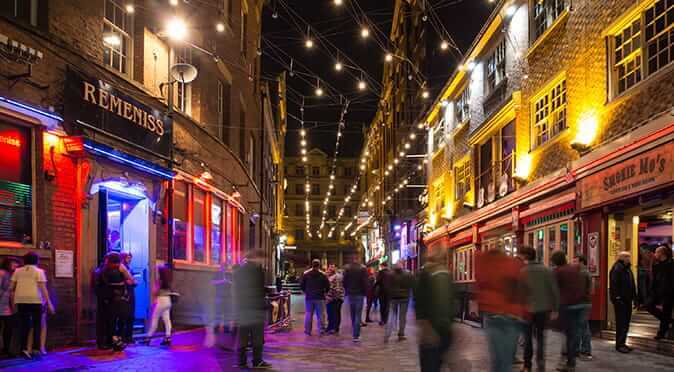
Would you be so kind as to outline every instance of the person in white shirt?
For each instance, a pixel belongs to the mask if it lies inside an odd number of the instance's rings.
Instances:
[[[30,252],[23,256],[24,266],[17,269],[12,276],[11,281],[11,298],[12,304],[16,307],[19,321],[20,321],[22,355],[28,359],[32,359],[32,354],[28,351],[34,348],[28,347],[28,337],[31,327],[36,336],[33,341],[39,341],[39,336],[41,332],[42,308],[46,305],[50,313],[54,313],[54,308],[49,298],[46,285],[47,279],[44,271],[37,267],[38,261],[38,256],[34,252]]]

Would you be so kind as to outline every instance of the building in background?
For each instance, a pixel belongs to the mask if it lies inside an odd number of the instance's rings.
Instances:
[[[425,120],[429,126],[427,223],[432,231],[425,237],[430,249],[449,249],[455,281],[463,284],[470,300],[470,284],[475,280],[474,259],[476,252],[498,248],[515,255],[518,246],[529,245],[537,250],[539,259],[547,264],[553,250],[564,250],[570,259],[580,254],[587,255],[594,288],[591,320],[610,337],[615,322],[608,294],[608,273],[620,251],[629,250],[634,258],[634,273],[640,283],[639,294],[644,296],[648,259],[656,245],[672,242],[672,196],[671,150],[674,137],[674,97],[671,93],[674,80],[674,41],[671,37],[674,4],[662,0],[614,1],[608,9],[602,2],[576,2],[555,0],[529,1],[501,1],[462,62],[435,101]],[[638,330],[633,343],[658,348],[649,338],[656,319],[637,311],[631,328]],[[464,316],[473,317],[480,311],[471,300],[464,303]]]
[[[173,309],[177,323],[204,324],[210,309],[211,278],[221,264],[236,264],[250,247],[265,247],[271,257],[274,226],[273,180],[278,180],[274,169],[281,167],[278,126],[265,126],[259,77],[259,44],[262,1],[249,0],[181,2],[175,7],[168,2],[103,0],[58,2],[44,1],[10,2],[0,8],[0,51],[4,61],[0,69],[0,191],[4,202],[0,202],[0,255],[21,256],[32,249],[40,254],[58,310],[49,320],[51,344],[92,338],[96,308],[89,277],[108,251],[132,252],[136,280],[136,323],[141,328],[148,318],[157,264],[168,263],[173,267],[175,288],[183,298]]]

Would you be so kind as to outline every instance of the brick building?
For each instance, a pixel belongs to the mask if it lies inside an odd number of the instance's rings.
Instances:
[[[608,273],[619,251],[628,250],[635,258],[634,274],[639,278],[640,296],[644,296],[644,281],[649,272],[646,263],[655,245],[672,242],[670,149],[674,127],[674,62],[672,31],[674,4],[660,0],[597,2],[555,0],[531,1],[500,1],[461,65],[447,83],[425,120],[430,124],[428,179],[429,194],[427,243],[432,248],[449,248],[455,278],[469,292],[474,277],[474,253],[498,246],[513,255],[520,244],[535,247],[541,260],[547,264],[552,251],[562,249],[568,256],[587,255],[594,279],[593,318],[596,326],[609,331],[613,326],[613,313],[608,296]],[[637,326],[650,320],[637,313]],[[477,311],[473,302],[466,309],[467,316]]]
[[[221,263],[235,264],[251,246],[271,249],[276,223],[260,216],[274,214],[270,184],[281,157],[263,163],[271,148],[265,148],[278,134],[263,138],[265,131],[276,131],[276,125],[264,126],[259,69],[259,46],[262,0],[179,2],[97,0],[33,1],[4,3],[0,8],[0,140],[3,156],[0,165],[0,256],[20,256],[31,249],[38,252],[48,273],[49,285],[58,311],[49,321],[49,343],[92,339],[96,308],[89,275],[109,250],[133,253],[132,267],[138,279],[136,317],[139,327],[147,320],[156,266],[168,262],[174,269],[174,288],[184,296],[174,310],[177,322],[203,324],[209,311],[212,276]],[[198,74],[191,82],[191,68],[182,64],[195,66]],[[168,108],[170,90],[174,96]]]

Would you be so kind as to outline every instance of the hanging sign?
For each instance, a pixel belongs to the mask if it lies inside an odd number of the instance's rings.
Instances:
[[[102,80],[86,76],[69,68],[67,72],[64,115],[67,123],[79,123],[97,128],[102,131],[124,139],[151,151],[168,156],[171,138],[172,121],[170,117],[166,115],[166,108],[154,109],[133,98],[111,84]]]

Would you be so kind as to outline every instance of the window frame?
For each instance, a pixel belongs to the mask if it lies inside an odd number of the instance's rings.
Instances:
[[[506,79],[507,50],[506,45],[506,39],[502,38],[486,59],[485,67],[485,78],[486,92],[488,95],[494,92]]]
[[[104,0],[103,5],[103,13],[102,32],[112,32],[120,36],[122,41],[118,52],[115,47],[106,45],[101,39],[101,43],[103,50],[103,64],[108,68],[116,73],[129,78],[133,76],[134,26],[134,15],[125,11],[125,4],[121,4],[119,0]],[[113,10],[118,10],[123,14],[124,22],[123,26],[117,25],[116,18],[113,14],[113,22],[107,18],[107,12],[108,4],[112,4]],[[114,54],[120,55],[120,63],[119,68],[114,66]],[[109,60],[106,60],[105,56],[106,50],[109,50]],[[126,53],[123,52],[126,46]],[[124,59],[125,65],[122,62]]]
[[[192,85],[188,83],[184,83],[180,81],[177,81],[174,99],[174,106],[177,111],[189,116],[191,115],[191,107]],[[192,64],[192,48],[188,45],[184,45],[184,46],[173,48],[173,53],[172,58],[174,64],[183,63]]]
[[[568,121],[568,105],[567,82],[566,74],[562,73],[543,88],[530,100],[530,148],[532,151],[551,143],[569,128]],[[559,120],[563,120],[563,127],[558,127]],[[539,128],[545,125],[545,130],[541,130],[539,135]],[[546,140],[542,139],[545,133],[547,135]],[[557,102],[559,98],[564,102]],[[561,93],[555,91],[562,89]]]
[[[455,108],[454,115],[457,127],[462,126],[466,123],[470,121],[471,117],[470,106],[470,97],[471,95],[470,82],[468,82],[455,101]]]
[[[556,22],[564,15],[565,11],[568,11],[568,0],[532,0],[530,11],[532,40],[536,41],[536,40],[540,39],[546,34],[548,30],[552,29]],[[546,23],[540,27],[537,16],[537,10],[541,8],[544,9],[546,13],[541,13],[546,18],[542,20]],[[551,10],[557,13],[551,18],[548,13]],[[548,7],[551,3],[555,4],[551,6]]]
[[[472,176],[472,170],[471,161],[470,157],[469,157],[457,163],[454,168],[455,194],[454,192],[455,200],[456,201],[466,200],[465,199],[472,189],[472,184],[471,180]],[[463,185],[463,187],[459,187],[459,185]]]

